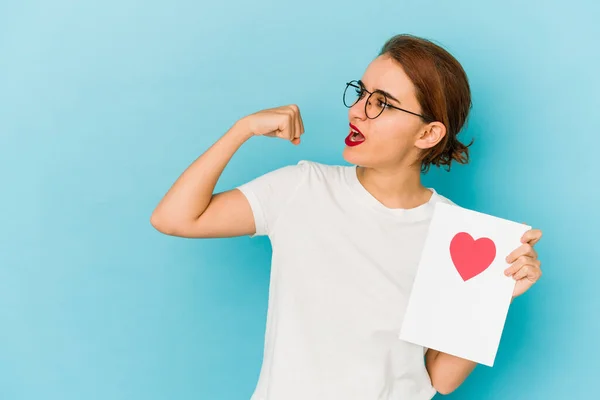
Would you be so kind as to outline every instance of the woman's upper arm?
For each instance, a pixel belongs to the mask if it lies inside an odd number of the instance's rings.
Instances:
[[[308,166],[307,162],[302,161],[297,164],[282,167],[264,174],[233,189],[219,193],[213,195],[205,211],[197,219],[184,223],[178,223],[166,230],[160,230],[164,233],[175,236],[194,238],[221,238],[250,235],[254,236],[269,235],[279,217],[284,211],[288,203],[295,193],[299,186],[305,180]],[[170,226],[166,222],[163,226]]]
[[[246,197],[238,188],[218,193],[213,195],[205,211],[195,220],[191,221],[187,224],[181,224],[168,231],[163,231],[163,233],[174,236],[193,238],[223,238],[249,235],[253,235],[256,230],[253,212]]]

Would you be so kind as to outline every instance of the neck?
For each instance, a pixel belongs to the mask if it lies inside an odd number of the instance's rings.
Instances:
[[[420,177],[420,169],[411,168],[387,169],[364,167],[357,167],[357,168],[357,177],[360,182],[371,195],[388,208],[394,208],[409,209],[417,207],[429,201],[433,193],[422,185]]]

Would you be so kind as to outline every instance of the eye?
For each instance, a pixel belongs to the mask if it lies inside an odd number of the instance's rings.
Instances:
[[[378,99],[377,102],[378,102],[378,106],[385,109],[390,107],[391,106],[387,103],[386,103],[380,99]]]

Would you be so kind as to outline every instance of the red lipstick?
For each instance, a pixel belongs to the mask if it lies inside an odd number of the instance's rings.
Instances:
[[[346,138],[345,141],[346,145],[351,147],[356,146],[364,142],[365,138],[361,131],[354,125],[350,123],[349,125],[350,127],[350,132]]]

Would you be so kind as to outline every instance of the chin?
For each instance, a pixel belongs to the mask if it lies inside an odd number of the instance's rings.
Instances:
[[[344,160],[349,163],[354,165],[365,166],[369,166],[372,164],[376,163],[376,159],[375,161],[373,155],[367,154],[369,153],[362,152],[356,148],[345,146],[342,155]]]
[[[372,168],[378,168],[387,169],[391,167],[396,168],[400,165],[402,165],[405,158],[399,157],[394,157],[382,151],[364,151],[368,149],[359,149],[360,146],[353,147],[345,146],[342,155],[345,161],[351,164],[363,167]]]

